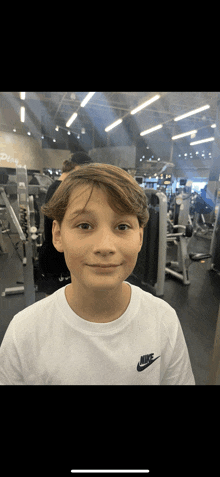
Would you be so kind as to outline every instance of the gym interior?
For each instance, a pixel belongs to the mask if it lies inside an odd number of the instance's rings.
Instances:
[[[41,211],[48,189],[62,175],[62,165],[74,152],[83,151],[89,155],[93,162],[111,164],[122,168],[132,175],[144,191],[148,199],[150,218],[144,232],[143,245],[133,272],[126,280],[153,294],[170,304],[176,311],[183,330],[188,349],[196,385],[220,385],[220,315],[219,311],[220,293],[220,93],[216,92],[1,92],[0,97],[0,326],[0,344],[14,315],[33,303],[45,297],[44,279],[39,270],[39,252],[44,240],[44,217]],[[61,281],[65,286],[65,277],[61,277]]]

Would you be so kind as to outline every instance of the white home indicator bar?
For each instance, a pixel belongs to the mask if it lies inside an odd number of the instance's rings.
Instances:
[[[101,469],[95,470],[83,470],[79,469],[77,470],[71,470],[72,473],[148,473],[151,472],[147,469],[143,470],[138,469],[136,470],[131,469],[133,470],[126,469],[124,470],[111,470],[107,469],[99,470]]]

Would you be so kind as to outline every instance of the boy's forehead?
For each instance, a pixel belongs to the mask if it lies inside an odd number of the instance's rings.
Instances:
[[[77,186],[72,192],[70,196],[68,207],[69,209],[71,208],[72,210],[76,208],[78,209],[81,205],[83,209],[84,208],[88,200],[88,204],[91,202],[96,202],[102,200],[107,201],[107,194],[100,189],[96,187],[93,188],[92,195],[91,192],[92,187],[89,185],[80,185],[82,186]]]
[[[97,206],[105,206],[105,209],[109,207],[111,208],[108,202],[108,197],[106,192],[102,190],[97,187],[94,187],[91,194],[91,186],[78,186],[76,190],[76,187],[70,196],[70,197],[66,212],[67,219],[75,216],[76,213],[78,216],[81,211],[86,212],[92,212],[97,210]]]
[[[70,217],[75,216],[75,210],[77,214],[82,210],[86,212],[88,210],[92,211],[93,208],[95,208],[96,204],[101,204],[105,203],[105,207],[109,207],[113,210],[114,214],[121,216],[130,215],[137,219],[137,216],[134,214],[120,212],[112,209],[108,202],[108,198],[107,193],[103,190],[95,186],[93,188],[92,195],[91,193],[92,185],[80,185],[76,186],[70,196],[69,202],[67,208],[66,215]]]

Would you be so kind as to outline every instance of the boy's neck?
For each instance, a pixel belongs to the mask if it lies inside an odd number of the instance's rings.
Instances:
[[[105,323],[116,320],[118,318],[125,312],[129,304],[131,296],[131,288],[129,284],[123,282],[120,287],[116,290],[97,292],[93,292],[80,289],[73,281],[71,284],[66,287],[65,292],[66,298],[69,305],[76,314],[85,320],[98,323]]]

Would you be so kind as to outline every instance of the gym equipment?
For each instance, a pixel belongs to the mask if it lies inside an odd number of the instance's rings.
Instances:
[[[32,244],[30,240],[30,231],[32,240],[36,240],[37,236],[36,233],[37,229],[30,226],[30,215],[28,191],[28,183],[26,166],[18,166],[16,171],[17,173],[17,194],[19,209],[19,215],[20,223],[7,197],[3,187],[0,188],[1,197],[14,224],[23,246],[23,266],[24,286],[20,287],[6,288],[2,295],[3,296],[19,293],[24,293],[25,299],[25,306],[29,306],[35,302],[35,290],[33,273],[32,252]],[[33,211],[33,199],[32,201],[32,213]]]
[[[190,225],[185,226],[181,225],[173,225],[174,232],[167,234],[167,242],[173,241],[177,247],[177,261],[171,261],[166,263],[165,272],[170,274],[182,280],[185,285],[189,285],[190,283],[188,276],[188,268],[190,264],[190,261],[187,249],[188,247],[188,242],[187,238],[190,238],[192,235],[192,226]],[[175,233],[175,229],[182,229],[182,232]]]
[[[182,228],[183,232],[167,234],[167,241],[173,241],[177,246],[177,261],[171,261],[166,263],[165,272],[170,274],[182,280],[184,285],[190,285],[189,274],[189,267],[193,261],[201,261],[209,258],[212,256],[208,253],[188,253],[188,247],[189,243],[187,239],[191,237],[193,232],[191,225],[181,226],[176,225],[172,228]]]
[[[211,259],[210,269],[215,271],[220,274],[220,205],[219,203],[216,207],[216,218],[214,226],[213,234],[211,244],[210,251],[211,256],[212,254],[212,261]]]
[[[7,248],[6,247],[4,243],[3,237],[3,233],[4,233],[10,229],[3,230],[3,220],[5,220],[6,216],[5,218],[6,214],[5,215],[6,208],[4,204],[4,208],[1,204],[0,207],[0,255],[3,255],[8,256]]]
[[[204,237],[208,239],[211,239],[213,231],[213,223],[206,221],[204,215],[211,214],[213,207],[210,203],[211,201],[207,202],[208,199],[206,200],[196,193],[191,196],[190,219],[191,223],[193,227],[194,234],[199,237]]]
[[[148,291],[157,296],[163,296],[164,292],[165,271],[166,257],[166,243],[167,221],[167,199],[165,194],[152,189],[145,189],[144,191],[148,199],[149,212],[150,218],[144,230],[143,243],[141,251],[139,252],[137,262],[132,275],[141,281],[141,284],[145,286]]]
[[[184,285],[190,285],[189,274],[188,270],[193,261],[199,261],[207,259],[211,257],[211,254],[204,253],[188,253],[188,248],[190,240],[193,234],[193,226],[190,224],[186,224],[190,218],[189,213],[190,203],[190,199],[191,193],[186,194],[185,192],[181,192],[178,196],[176,196],[174,208],[174,225],[168,218],[169,227],[172,227],[172,232],[167,234],[167,242],[173,241],[176,246],[177,244],[177,261],[170,261],[166,263],[165,272],[174,276],[182,281]]]

